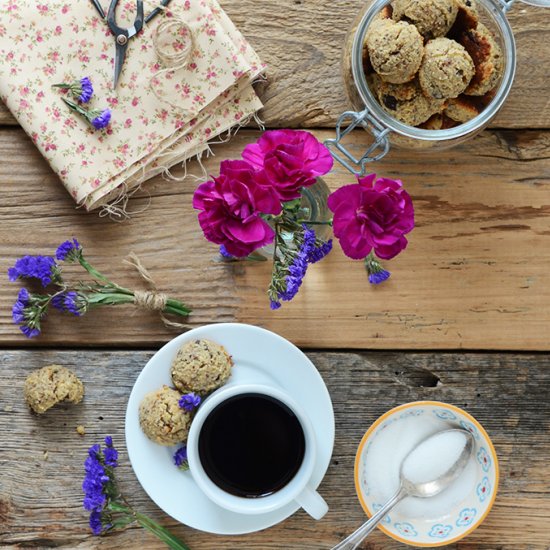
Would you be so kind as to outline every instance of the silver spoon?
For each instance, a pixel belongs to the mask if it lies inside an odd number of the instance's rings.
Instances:
[[[376,513],[353,533],[331,550],[355,550],[359,545],[376,527],[383,518],[401,501],[407,497],[414,497],[427,498],[435,496],[445,489],[460,476],[467,464],[474,449],[474,438],[470,432],[462,429],[452,429],[439,432],[423,440],[404,458],[400,468],[400,487],[393,497]],[[433,439],[452,432],[456,432],[464,436],[465,441],[464,448],[454,463],[444,472],[437,477],[420,482],[414,482],[406,477],[404,467],[409,459],[416,453],[420,452],[422,446],[433,443]]]

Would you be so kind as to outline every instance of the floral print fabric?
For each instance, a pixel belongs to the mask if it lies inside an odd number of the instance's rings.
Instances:
[[[113,89],[114,37],[90,1],[48,0],[0,0],[0,96],[58,175],[76,202],[91,210],[113,200],[153,176],[206,150],[208,141],[246,120],[262,107],[250,83],[265,69],[257,55],[215,0],[173,0],[169,7],[170,11],[153,19],[138,36],[130,40],[126,58],[117,89]],[[163,68],[155,51],[152,37],[155,26],[165,17],[183,18],[193,35],[193,49],[183,67],[159,73]],[[63,103],[59,90],[52,88],[53,84],[90,76],[96,92],[90,104],[91,108],[111,108],[113,121],[105,131],[94,131],[84,119],[71,113]],[[136,0],[120,2],[117,16],[119,26],[132,26],[135,15]],[[175,51],[187,46],[188,30],[182,26],[181,35],[170,40]],[[153,0],[144,0],[145,14],[149,13],[158,3]],[[103,0],[103,8],[107,12],[109,0]]]

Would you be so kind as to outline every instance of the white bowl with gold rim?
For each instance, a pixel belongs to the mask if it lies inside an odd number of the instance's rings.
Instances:
[[[379,529],[397,541],[419,547],[436,547],[454,543],[468,535],[483,522],[495,501],[499,479],[498,459],[493,445],[487,433],[478,421],[465,411],[452,405],[433,401],[420,401],[402,405],[391,410],[376,420],[363,437],[358,449],[355,462],[355,487],[364,512],[370,517],[396,492],[399,484],[399,469],[404,458],[421,440],[439,431],[460,427],[471,431],[475,440],[475,449],[471,460],[459,479],[439,495],[430,499],[409,498],[399,503],[379,525]]]

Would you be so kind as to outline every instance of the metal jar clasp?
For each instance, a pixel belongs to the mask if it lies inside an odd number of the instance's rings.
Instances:
[[[361,176],[365,175],[367,164],[381,159],[389,152],[390,144],[387,135],[391,130],[384,126],[371,115],[367,109],[361,112],[349,111],[342,114],[339,118],[336,125],[336,137],[333,139],[329,139],[324,142],[334,159],[355,175]],[[346,147],[342,142],[343,138],[359,126],[362,127],[374,137],[374,141],[367,150],[360,158],[356,158]]]

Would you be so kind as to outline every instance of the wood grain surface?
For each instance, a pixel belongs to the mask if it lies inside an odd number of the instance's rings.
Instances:
[[[364,6],[365,0],[281,0],[277,1],[239,0],[222,0],[221,4],[269,67],[269,81],[262,95],[266,107],[262,115],[268,126],[299,127],[331,127],[342,112],[349,109],[342,79],[340,63],[345,36],[359,10]],[[499,128],[550,128],[550,84],[548,62],[550,55],[550,15],[545,9],[522,4],[518,0],[508,16],[517,44],[517,73],[511,96],[491,126]],[[11,124],[17,123],[0,102],[0,123]]]
[[[308,348],[467,349],[550,349],[547,326],[550,321],[550,259],[547,252],[550,241],[550,134],[540,131],[489,131],[457,149],[430,155],[395,150],[375,168],[379,174],[402,178],[415,202],[417,227],[411,235],[409,249],[387,265],[393,273],[391,280],[377,288],[368,284],[363,265],[345,258],[337,246],[328,259],[312,267],[297,298],[277,312],[270,311],[265,293],[271,272],[268,263],[222,263],[215,247],[203,238],[190,202],[195,181],[171,182],[158,178],[148,183],[141,197],[130,202],[130,210],[147,209],[121,224],[75,209],[73,202],[21,129],[0,129],[0,183],[3,193],[0,209],[0,273],[4,273],[22,253],[52,254],[57,244],[74,235],[83,243],[91,262],[118,282],[138,289],[144,284],[121,260],[133,249],[150,270],[160,289],[188,302],[195,310],[188,323],[193,326],[216,321],[240,321],[265,326]],[[19,285],[0,277],[0,341],[7,345],[105,346],[134,347],[160,344],[173,336],[152,313],[134,311],[131,307],[105,308],[80,319],[53,314],[46,320],[43,337],[28,343],[11,322],[11,307]],[[256,132],[242,131],[205,164],[210,173],[217,172],[221,158],[237,158],[245,145],[259,136]],[[351,181],[350,174],[337,167],[326,179],[332,189]],[[367,143],[362,130],[353,136],[355,152]],[[320,140],[332,135],[331,131],[315,131]]]
[[[122,451],[118,479],[128,499],[141,511],[147,512],[181,536],[193,550],[232,550],[243,548],[254,550],[327,550],[364,520],[353,486],[353,459],[362,434],[378,416],[398,404],[418,400],[440,400],[466,409],[484,425],[495,444],[501,467],[501,484],[495,505],[484,524],[464,541],[445,547],[454,550],[541,550],[550,548],[550,469],[547,458],[550,452],[550,403],[547,398],[550,387],[550,357],[540,355],[391,353],[387,352],[339,353],[309,353],[329,388],[336,416],[336,440],[332,460],[320,490],[331,508],[327,516],[317,524],[302,511],[272,529],[241,537],[218,537],[183,527],[162,513],[143,492],[129,465],[124,443],[124,413],[131,386],[152,352],[65,351],[2,351],[0,377],[0,535],[0,548],[40,547],[77,548],[163,548],[141,529],[134,528],[103,538],[94,538],[88,533],[86,512],[81,509],[82,464],[88,447],[110,433]],[[74,369],[85,384],[86,398],[77,406],[62,405],[41,416],[31,415],[23,401],[22,390],[25,377],[34,369],[54,362]],[[368,550],[403,550],[407,548],[376,531],[361,548]],[[85,425],[86,435],[82,437],[75,432],[76,425]]]

